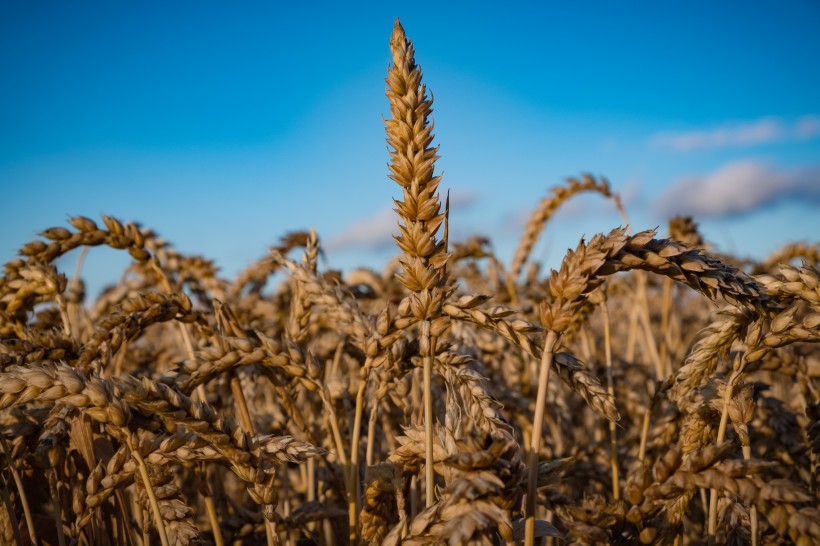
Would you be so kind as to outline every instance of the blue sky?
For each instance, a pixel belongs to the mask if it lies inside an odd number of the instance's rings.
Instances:
[[[384,87],[393,19],[400,16],[433,95],[443,186],[453,192],[451,224],[454,235],[488,234],[500,258],[508,263],[528,214],[549,188],[582,171],[605,176],[624,196],[635,230],[665,225],[672,213],[693,213],[707,239],[720,250],[760,258],[789,240],[818,240],[820,219],[820,6],[815,2],[747,3],[690,2],[602,3],[451,3],[418,11],[396,3],[333,3],[283,7],[285,3],[147,2],[126,6],[110,2],[26,2],[10,0],[0,4],[0,182],[6,205],[0,219],[0,260],[6,262],[41,229],[64,224],[67,216],[109,214],[153,228],[184,252],[213,258],[228,277],[259,256],[286,231],[317,227],[332,267],[381,266],[396,252],[389,235],[397,231],[390,209],[398,188],[386,176],[388,159],[381,116],[389,113]],[[593,196],[571,203],[545,233],[534,255],[552,267],[579,238],[616,227],[621,221],[608,203]],[[109,251],[92,252],[92,283],[113,282],[128,260]]]

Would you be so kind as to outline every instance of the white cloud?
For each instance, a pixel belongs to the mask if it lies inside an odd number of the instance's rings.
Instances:
[[[650,143],[655,146],[680,151],[688,151],[729,147],[745,147],[792,140],[806,140],[820,136],[820,115],[805,115],[791,122],[775,117],[765,117],[752,122],[726,123],[712,129],[679,132],[671,131],[659,133],[650,138]]]
[[[657,134],[650,139],[651,143],[659,147],[668,148],[680,151],[720,148],[730,146],[747,146],[777,141],[786,137],[788,131],[783,121],[776,118],[763,118],[754,122],[735,124],[725,124],[709,130],[680,132],[666,132]]]
[[[327,245],[328,250],[340,250],[355,247],[363,247],[378,250],[388,247],[394,243],[392,235],[398,233],[398,218],[395,212],[390,208],[384,208],[372,216],[356,220],[346,228],[329,239]]]
[[[816,115],[807,115],[798,119],[795,127],[795,131],[798,137],[802,139],[808,139],[820,136],[820,116]]]
[[[478,194],[474,190],[467,188],[452,188],[449,193],[451,209],[457,207],[457,208],[466,209],[472,207],[478,199]],[[439,190],[441,197],[442,206],[443,208],[447,193],[447,189],[443,189],[440,185]]]
[[[737,215],[754,211],[787,200],[802,200],[820,204],[820,168],[815,167],[798,170],[786,170],[778,169],[761,162],[750,160],[730,163],[707,175],[682,179],[672,185],[657,201],[657,206],[664,215],[687,214],[696,217],[713,217]]]

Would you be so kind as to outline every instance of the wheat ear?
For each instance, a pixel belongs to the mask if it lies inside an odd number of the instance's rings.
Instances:
[[[432,147],[433,125],[429,118],[432,111],[432,100],[427,97],[425,85],[421,83],[422,73],[414,58],[414,48],[397,18],[390,42],[393,63],[388,72],[386,93],[390,103],[392,118],[385,121],[388,143],[391,148],[390,178],[402,187],[403,199],[394,201],[401,221],[399,225],[400,234],[395,239],[403,254],[400,260],[402,272],[397,276],[401,283],[411,292],[409,306],[415,319],[422,321],[420,345],[424,369],[424,411],[427,443],[426,452],[426,504],[429,508],[435,503],[432,447],[433,409],[431,378],[435,344],[432,339],[430,323],[441,316],[442,302],[445,296],[446,272],[444,267],[448,257],[445,242],[437,240],[437,233],[445,218],[440,209],[438,186],[441,177],[433,174],[438,149]]]
[[[515,285],[522,269],[546,224],[560,207],[564,203],[574,195],[587,191],[597,192],[606,197],[612,196],[609,184],[606,179],[597,180],[589,174],[583,174],[580,180],[575,178],[567,178],[567,186],[555,186],[548,197],[543,198],[529,218],[522,235],[506,278],[507,286],[511,298],[515,301],[516,294]]]

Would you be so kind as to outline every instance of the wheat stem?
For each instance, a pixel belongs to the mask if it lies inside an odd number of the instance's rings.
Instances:
[[[37,544],[38,540],[30,508],[24,486],[15,462],[10,455],[11,452],[5,438],[0,437],[0,444],[7,461],[18,492],[18,495],[23,511],[32,544]]]
[[[348,471],[348,481],[351,488],[349,500],[349,514],[351,526],[351,540],[355,542],[358,531],[358,519],[359,507],[358,503],[359,477],[359,446],[361,434],[364,400],[370,367],[370,359],[368,358],[363,366],[362,371],[363,376],[360,380],[355,401],[355,412],[350,451],[350,463]]]
[[[9,518],[9,522],[12,528],[14,535],[16,544],[20,546],[24,545],[19,527],[19,525],[9,491],[7,486],[5,477],[0,472],[0,492],[7,509],[7,513]]]
[[[525,546],[533,546],[535,537],[535,527],[537,500],[538,461],[540,448],[547,391],[552,364],[554,347],[558,339],[557,333],[549,329],[546,334],[539,372],[539,378],[535,412],[528,461],[528,481],[525,530]]]
[[[154,518],[155,526],[159,534],[162,546],[170,546],[167,534],[156,496],[154,492],[144,460],[139,452],[133,437],[130,437],[130,443],[131,453],[138,466],[139,473],[146,491]]]
[[[432,356],[428,353],[423,358],[423,394],[425,429],[425,465],[426,507],[430,507],[435,503],[434,478],[433,435],[433,430],[434,424],[432,390]],[[429,352],[432,352],[432,342],[430,332],[430,322],[425,320],[422,324],[422,338],[428,340],[429,347]]]
[[[723,398],[723,406],[716,439],[716,446],[724,442],[729,416],[729,406],[733,396],[734,384],[731,378],[726,385]],[[712,488],[710,493],[709,508],[709,514],[707,536],[709,543],[713,544],[716,537],[717,525],[717,504],[719,492],[716,488]]]
[[[366,464],[371,467],[374,464],[375,450],[375,434],[378,415],[378,398],[374,397],[371,405],[371,409],[369,417],[366,456]]]
[[[607,379],[607,389],[610,396],[614,399],[615,394],[614,387],[613,369],[611,345],[611,336],[609,319],[606,298],[600,304],[602,315],[604,330],[604,339]],[[612,475],[612,483],[613,499],[617,502],[620,498],[619,474],[618,465],[618,448],[616,422],[612,420],[609,421],[610,439],[610,463]]]

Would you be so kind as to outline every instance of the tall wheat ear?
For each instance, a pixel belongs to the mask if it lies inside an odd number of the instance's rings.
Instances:
[[[433,147],[432,103],[432,99],[428,98],[420,67],[415,62],[413,44],[407,38],[400,22],[396,19],[390,42],[392,64],[388,71],[386,94],[390,102],[391,118],[385,121],[388,143],[391,149],[390,176],[402,189],[402,198],[394,201],[399,219],[399,235],[394,237],[403,255],[399,258],[403,270],[398,275],[400,282],[410,291],[409,304],[401,307],[408,310],[413,319],[421,322],[420,351],[423,357],[424,375],[424,407],[426,438],[426,505],[430,508],[434,503],[432,371],[435,347],[431,331],[432,322],[443,323],[441,313],[442,303],[447,294],[445,265],[448,259],[445,240],[436,237],[445,219],[439,199],[438,188],[441,177],[434,174],[434,163],[438,159],[437,148]]]

